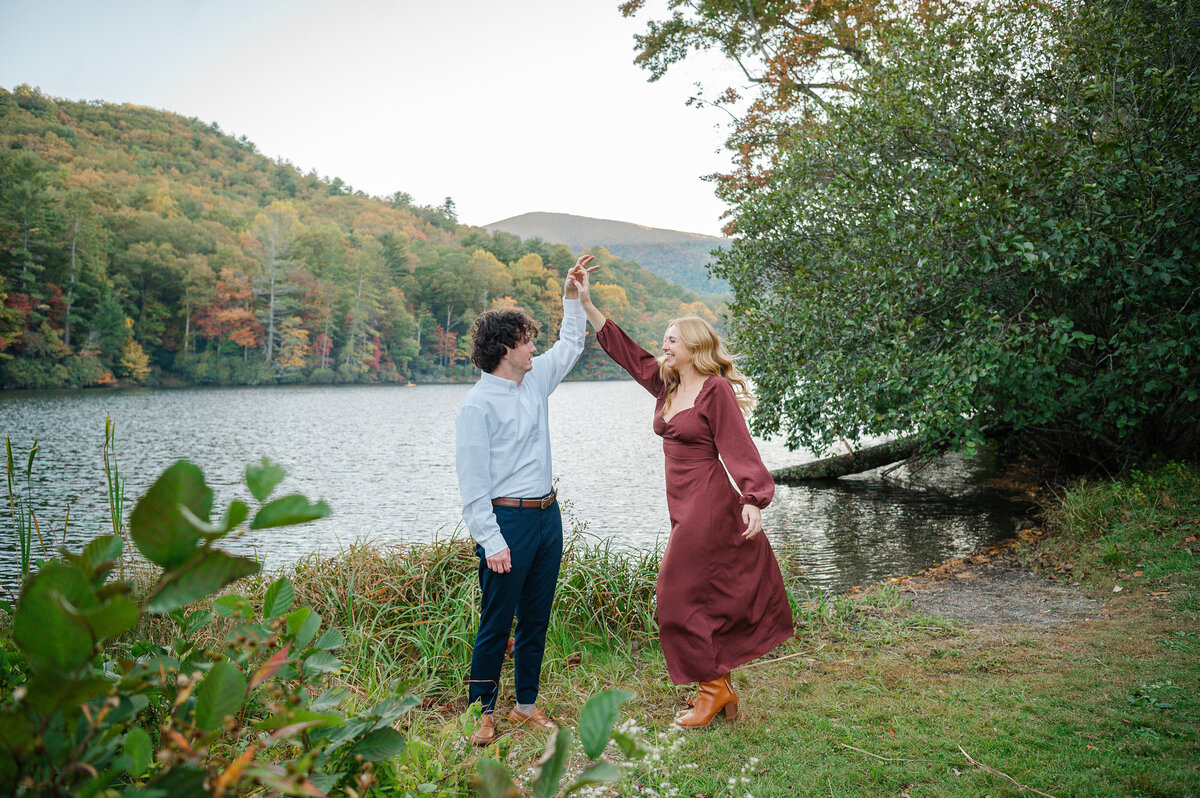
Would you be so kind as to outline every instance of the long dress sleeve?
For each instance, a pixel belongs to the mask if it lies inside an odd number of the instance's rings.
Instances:
[[[762,461],[756,446],[750,435],[746,421],[739,407],[733,387],[727,379],[714,374],[709,381],[714,383],[701,410],[709,425],[717,451],[726,469],[738,487],[741,504],[752,504],[760,509],[766,507],[773,498],[775,487],[772,477]]]
[[[597,334],[597,339],[606,353],[648,391],[657,397],[662,393],[664,385],[659,375],[659,364],[655,357],[633,341],[616,323],[609,318]]]

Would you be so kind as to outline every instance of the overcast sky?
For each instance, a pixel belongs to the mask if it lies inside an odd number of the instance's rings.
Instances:
[[[700,176],[724,169],[729,157],[721,150],[726,117],[722,111],[684,107],[696,81],[733,83],[733,72],[716,58],[684,66],[653,85],[633,62],[633,35],[644,28],[645,18],[625,20],[612,0],[125,0],[0,0],[0,86],[32,85],[55,97],[145,105],[216,123],[225,131],[252,140],[261,152],[378,196],[406,190],[420,204],[437,204],[451,195],[463,222],[480,225],[530,211],[563,212],[718,235],[724,208]]]

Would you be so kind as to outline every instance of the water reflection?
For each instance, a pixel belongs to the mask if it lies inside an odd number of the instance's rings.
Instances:
[[[454,533],[460,514],[454,467],[453,415],[469,385],[365,386],[48,392],[10,392],[0,395],[0,431],[12,438],[15,450],[26,450],[36,435],[40,440],[31,487],[43,532],[62,540],[63,520],[71,513],[65,541],[74,548],[110,528],[101,453],[106,412],[117,422],[117,454],[130,504],[168,464],[183,456],[200,464],[217,496],[217,509],[248,493],[241,481],[244,467],[265,455],[287,467],[289,474],[279,490],[327,500],[334,516],[304,527],[253,532],[228,542],[231,549],[259,554],[269,568],[278,568],[313,550],[333,551],[363,538],[381,543],[419,541]],[[914,478],[898,472],[885,479],[877,472],[818,487],[780,487],[763,520],[785,570],[811,587],[834,591],[919,569],[1007,538],[1025,511],[978,487],[977,464],[952,464]],[[663,546],[668,529],[661,444],[649,427],[654,400],[632,382],[566,383],[551,397],[551,428],[558,485],[570,519],[621,548]],[[11,585],[17,564],[17,545],[6,513],[0,543],[0,584]],[[779,441],[759,441],[765,463],[774,469],[810,459],[810,454],[789,452]]]

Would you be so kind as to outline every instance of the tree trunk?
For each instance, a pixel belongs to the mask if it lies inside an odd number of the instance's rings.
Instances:
[[[80,222],[80,218],[77,213],[73,224],[71,243],[71,264],[69,280],[65,301],[64,326],[64,344],[69,348],[71,344],[71,317],[74,289],[78,272],[77,243]]]
[[[855,453],[827,458],[796,466],[773,471],[772,476],[777,484],[795,485],[807,482],[833,479],[843,476],[869,470],[912,457],[918,450],[917,444],[909,439],[900,439],[859,450]]]
[[[275,334],[275,297],[276,267],[273,250],[270,254],[270,268],[268,308],[268,326],[266,340],[266,358],[268,366],[273,364],[273,355]]]

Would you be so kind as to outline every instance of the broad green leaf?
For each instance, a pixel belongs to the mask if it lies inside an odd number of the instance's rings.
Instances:
[[[343,776],[338,773],[327,773],[314,770],[309,776],[309,781],[322,793],[327,794],[332,793],[335,788]]]
[[[122,723],[127,720],[132,719],[149,705],[149,698],[143,694],[122,694],[118,692],[119,704],[110,711],[106,717],[108,723],[114,725]]]
[[[320,616],[307,607],[302,607],[286,615],[287,631],[292,635],[298,649],[306,648],[320,628],[321,620]]]
[[[618,731],[614,731],[611,736],[614,742],[616,742],[619,748],[628,759],[637,759],[646,755],[647,751],[634,736]]]
[[[189,523],[209,542],[219,540],[246,520],[249,514],[249,507],[243,502],[235,499],[227,508],[219,523],[213,524],[200,518],[185,506],[179,506],[180,515]]]
[[[200,551],[189,561],[177,570],[166,573],[154,590],[147,606],[147,611],[156,614],[165,613],[215,593],[236,580],[258,572],[261,567],[259,563],[249,558],[232,555],[222,551],[205,549]]]
[[[50,560],[29,581],[21,596],[13,622],[13,638],[32,664],[37,669],[51,667],[67,670],[76,669],[91,657],[92,643],[90,634],[73,621],[61,602],[65,602],[77,610],[86,610],[95,607],[96,600],[91,588],[84,576],[78,569],[58,560]]]
[[[327,630],[313,643],[313,647],[320,650],[330,650],[342,647],[344,644],[344,637],[340,629],[334,627]]]
[[[123,748],[123,753],[128,759],[128,766],[127,771],[132,778],[139,779],[144,775],[153,757],[153,746],[149,736],[145,730],[135,725],[125,736]]]
[[[0,715],[0,749],[5,749],[19,754],[33,739],[34,729],[27,712],[3,711]]]
[[[538,761],[540,769],[533,785],[533,792],[534,798],[552,798],[558,793],[559,783],[564,772],[572,739],[571,730],[564,728],[559,728],[550,738],[544,753]]]
[[[198,467],[188,461],[180,460],[168,468],[138,501],[130,517],[130,533],[140,552],[148,559],[166,568],[176,568],[189,560],[200,538],[200,532],[180,511],[180,507],[186,507],[199,521],[208,522],[213,500],[212,490],[205,484],[203,474]]]
[[[478,760],[477,771],[479,780],[475,788],[476,795],[480,798],[507,798],[516,788],[512,778],[505,767],[493,759],[486,758]]]
[[[233,500],[227,508],[222,518],[220,525],[222,535],[232,531],[249,517],[249,508],[247,504],[240,500]]]
[[[635,696],[628,690],[608,689],[595,694],[587,701],[581,713],[578,726],[581,743],[589,759],[595,759],[600,756],[608,742],[613,728],[618,720],[620,706]]]
[[[268,458],[264,457],[259,464],[246,466],[246,483],[251,492],[259,502],[264,502],[272,491],[284,477],[286,473],[282,467],[272,462]]]
[[[230,662],[223,660],[214,664],[196,689],[195,723],[200,729],[215,730],[221,727],[223,719],[227,716],[236,714],[242,707],[246,693],[246,681],[241,671]]]
[[[406,695],[402,697],[391,697],[383,700],[376,704],[367,715],[376,718],[383,722],[391,724],[421,703],[420,699],[411,695]]]
[[[322,501],[310,505],[306,498],[298,494],[292,494],[277,499],[262,507],[256,514],[250,525],[250,529],[261,529],[300,524],[330,515],[330,507]]]
[[[314,675],[320,673],[336,672],[342,669],[343,665],[342,661],[327,651],[318,651],[304,660],[303,665],[303,673],[306,675]]]
[[[214,614],[207,610],[199,609],[201,610],[195,610],[188,614],[180,625],[184,634],[190,638],[194,638],[197,632],[209,624],[214,620]]]
[[[124,545],[122,539],[116,535],[105,535],[96,538],[85,546],[81,553],[82,558],[94,569],[103,564],[120,558]]]
[[[564,794],[569,795],[585,787],[608,783],[618,782],[622,775],[620,768],[608,761],[600,761],[585,770],[565,789]]]
[[[385,761],[403,752],[406,744],[404,736],[394,728],[387,727],[373,730],[353,745],[349,752],[351,756],[361,755],[364,760],[375,762]]]
[[[261,731],[274,731],[298,724],[305,724],[305,728],[340,725],[344,720],[344,715],[334,712],[324,712],[300,709],[295,709],[274,714],[254,724],[253,729]]]
[[[334,686],[312,701],[310,708],[316,711],[334,709],[349,697],[349,693],[345,688]]]
[[[84,671],[87,675],[75,677],[53,671],[36,673],[27,684],[28,690],[26,702],[31,710],[41,713],[49,713],[61,710],[75,711],[83,704],[109,692],[115,684],[113,680]]]
[[[117,595],[103,605],[81,612],[82,616],[91,629],[94,639],[98,643],[120,635],[136,626],[141,616],[140,607],[126,596]]]
[[[285,577],[281,577],[270,586],[266,593],[264,603],[264,619],[269,620],[280,616],[289,611],[293,603],[295,594],[293,584]]]
[[[250,600],[240,595],[234,594],[228,594],[213,600],[213,609],[219,616],[235,620],[251,620],[254,616],[254,607]]]

